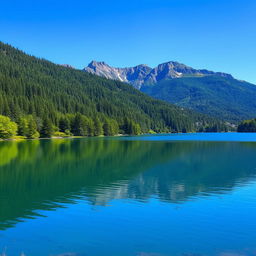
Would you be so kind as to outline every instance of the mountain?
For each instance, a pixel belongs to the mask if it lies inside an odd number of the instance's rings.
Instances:
[[[90,73],[110,79],[112,79],[128,83],[131,83],[134,87],[139,89],[144,82],[144,80],[147,75],[151,70],[151,68],[146,65],[139,65],[135,67],[127,68],[117,68],[111,67],[104,62],[99,62],[93,61],[83,70]]]
[[[122,81],[132,84],[136,88],[155,98],[163,100],[179,106],[184,107],[224,120],[237,123],[242,120],[252,118],[256,116],[256,86],[247,82],[238,80],[232,77],[232,75],[220,72],[215,72],[204,69],[196,69],[177,62],[169,62],[161,64],[154,68],[150,68],[145,65],[140,65],[133,68],[113,68],[102,62],[97,62],[93,61],[83,70],[97,75],[117,80],[121,77]],[[132,78],[126,74],[133,74]]]
[[[177,79],[165,80],[162,81],[153,86],[143,86],[140,90],[155,98],[164,100],[168,102],[200,112],[208,115],[235,123],[239,122],[242,120],[252,118],[256,116],[256,86],[252,84],[232,78],[215,75],[210,76],[196,77],[185,77]]]
[[[157,83],[163,80],[191,76],[202,77],[200,76],[216,75],[224,77],[233,78],[230,74],[205,70],[198,70],[177,62],[173,62],[173,61],[161,64],[154,68],[151,68],[146,65],[142,64],[134,67],[122,68],[118,68],[112,67],[104,62],[93,61],[83,70],[109,79],[118,80],[124,82],[130,83],[136,88],[140,89],[144,85],[152,85]]]
[[[21,116],[28,115],[32,115],[37,121],[37,127],[40,128],[44,120],[49,119],[44,125],[49,126],[48,121],[52,121],[53,125],[60,128],[60,120],[62,120],[61,126],[68,126],[70,122],[75,122],[79,124],[78,130],[91,129],[91,123],[100,121],[106,129],[110,129],[110,123],[117,125],[120,133],[124,131],[131,125],[140,126],[142,132],[147,132],[151,130],[158,132],[175,131],[193,131],[207,127],[220,127],[221,123],[216,120],[152,98],[130,86],[121,82],[104,78],[78,70],[54,64],[46,60],[37,58],[29,55],[6,44],[0,42],[0,114],[10,117],[13,121],[19,121]],[[85,117],[73,116],[78,113]],[[63,125],[63,118],[65,122]]]

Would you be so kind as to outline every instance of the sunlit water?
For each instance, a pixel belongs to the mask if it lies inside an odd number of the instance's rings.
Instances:
[[[197,134],[102,138],[68,139],[14,142],[0,142],[0,252],[5,251],[8,256],[18,256],[22,251],[27,256],[147,256],[194,256],[208,255],[229,256],[256,255],[256,141],[256,134]]]

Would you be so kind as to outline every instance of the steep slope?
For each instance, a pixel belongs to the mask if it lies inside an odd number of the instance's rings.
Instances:
[[[195,69],[177,62],[169,62],[161,64],[152,69],[148,68],[143,70],[139,67],[146,67],[142,65],[136,67],[136,74],[140,74],[139,78],[131,79],[126,75],[128,71],[122,72],[125,70],[132,70],[135,68],[127,68],[123,69],[110,67],[105,62],[101,65],[97,62],[92,62],[90,71],[86,68],[85,70],[95,74],[117,80],[119,80],[119,76],[113,76],[109,70],[115,70],[118,74],[122,74],[122,80],[131,84],[152,97],[159,99],[209,115],[224,120],[232,122],[238,122],[242,120],[252,118],[256,116],[256,86],[247,82],[234,79],[230,74],[215,72],[203,69]],[[106,65],[109,67],[105,70],[104,75],[101,71]]]
[[[188,108],[219,118],[233,122],[237,122],[244,119],[248,119],[256,116],[256,86],[252,84],[231,78],[218,76],[207,76],[203,77],[189,77],[162,81],[153,86],[143,86],[140,90],[156,98],[160,99]]]
[[[120,127],[124,124],[124,118],[128,118],[139,124],[144,132],[151,129],[157,131],[191,131],[200,128],[198,124],[202,124],[206,126],[220,124],[218,121],[206,117],[154,99],[142,93],[130,86],[121,82],[106,79],[74,69],[56,65],[48,61],[30,56],[6,44],[0,43],[0,114],[10,116],[13,120],[17,120],[21,115],[27,114],[31,114],[38,118],[38,124],[45,118],[49,118],[56,126],[62,114],[69,114],[80,113],[88,117],[93,118],[97,117],[102,120],[106,118],[111,118],[117,121]]]
[[[131,83],[134,87],[139,89],[144,82],[145,77],[148,75],[151,70],[151,68],[146,65],[139,65],[134,67],[128,68],[115,68],[108,65],[104,62],[99,62],[93,61],[83,70],[90,73],[110,79],[111,79],[128,83]]]

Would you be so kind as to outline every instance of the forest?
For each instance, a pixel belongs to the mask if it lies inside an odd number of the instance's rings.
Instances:
[[[239,124],[237,130],[239,132],[256,132],[256,117],[255,119],[247,120],[244,121]]]
[[[0,138],[8,138],[18,135],[28,138],[59,136],[91,136],[125,134],[139,134],[143,133],[213,131],[225,131],[229,128],[225,123],[216,119],[152,98],[124,83],[103,78],[74,69],[55,64],[49,61],[31,56],[9,45],[0,42]]]

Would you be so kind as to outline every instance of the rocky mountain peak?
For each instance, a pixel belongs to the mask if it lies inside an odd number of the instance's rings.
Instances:
[[[104,61],[100,61],[100,62],[94,60],[92,61],[88,64],[88,67],[92,68],[97,67],[104,66],[108,66]]]
[[[140,89],[142,85],[152,85],[162,80],[170,79],[179,78],[186,76],[205,76],[214,75],[232,78],[232,76],[225,73],[209,71],[204,69],[195,69],[184,64],[175,61],[171,61],[160,64],[157,67],[153,68],[150,67],[145,64],[141,64],[134,67],[120,68],[111,67],[104,62],[93,61],[83,70],[91,73],[107,78],[129,83],[138,89]]]

